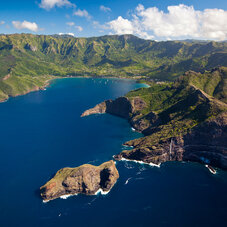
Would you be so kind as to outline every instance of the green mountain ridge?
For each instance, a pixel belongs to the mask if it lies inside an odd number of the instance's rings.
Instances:
[[[131,101],[136,97],[141,98],[146,103],[146,107],[141,110],[137,113],[132,113],[131,123],[137,127],[141,125],[146,128],[137,128],[145,134],[145,137],[127,142],[126,145],[135,147],[129,151],[124,151],[118,156],[137,160],[143,160],[157,164],[167,161],[193,161],[209,163],[215,166],[225,169],[227,168],[226,138],[227,126],[227,100],[226,85],[227,67],[221,67],[202,74],[190,71],[181,76],[174,84],[155,84],[149,88],[141,89],[133,91],[126,95]]]
[[[54,36],[23,34],[13,34],[11,35],[0,35],[0,100],[16,95],[25,93],[45,85],[46,81],[54,76],[107,76],[137,78],[144,78],[173,81],[188,70],[193,70],[199,72],[203,72],[219,66],[227,66],[227,42],[212,42],[165,41],[159,42],[141,39],[132,35],[117,35],[86,38],[77,38],[66,36]]]

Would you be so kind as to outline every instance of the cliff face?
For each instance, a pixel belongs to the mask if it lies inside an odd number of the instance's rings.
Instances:
[[[106,101],[106,113],[109,113],[118,116],[128,119],[129,119],[130,115],[130,114],[132,111],[132,106],[129,100],[125,97],[121,97],[114,100],[110,100]]]
[[[171,133],[179,123],[185,123],[181,126],[186,127],[186,122],[177,122],[172,121],[170,126],[163,125],[159,120],[157,125],[153,124],[144,131],[147,135],[146,137],[124,143],[125,145],[135,147],[131,150],[126,150],[115,156],[115,159],[120,160],[123,158],[131,160],[144,161],[142,162],[149,163],[158,164],[168,161],[194,161],[209,164],[223,169],[227,169],[227,119],[226,104],[209,96],[205,93],[195,88],[195,93],[196,99],[202,101],[199,107],[199,116],[195,115],[202,121],[195,126],[190,128],[189,125],[186,133],[181,129],[176,133]],[[210,113],[218,115],[210,117],[210,115],[206,116],[206,112]],[[181,118],[185,117],[181,112]],[[190,98],[192,101],[193,97],[191,94]],[[171,127],[169,131],[168,127]]]
[[[88,116],[94,114],[99,114],[106,113],[106,102],[108,101],[105,101],[101,103],[96,105],[96,106],[92,108],[85,111],[81,116],[82,117]]]
[[[152,163],[158,165],[161,163],[168,161],[193,161],[202,163],[206,163],[223,169],[227,169],[227,115],[222,115],[215,119],[211,119],[196,127],[189,133],[183,136],[176,137],[172,137],[165,140],[162,140],[157,143],[148,145],[148,138],[137,141],[130,141],[125,143],[125,145],[135,147],[131,150],[124,150],[119,154],[114,156],[116,160],[119,160],[123,159],[142,161],[146,163]]]
[[[104,192],[108,192],[114,185],[119,177],[119,174],[116,168],[115,164],[112,160],[102,164],[99,166],[95,166],[87,164],[74,168],[64,168],[59,170],[53,178],[40,188],[42,197],[45,201],[52,200],[64,195],[71,195],[80,193],[90,195],[94,195],[100,188]]]
[[[98,114],[107,113],[119,116],[124,118],[129,119],[130,115],[130,114],[132,111],[132,106],[130,102],[127,98],[123,97],[121,97],[114,100],[107,100],[95,106],[95,107],[85,111],[81,116],[82,117],[94,114]]]
[[[149,123],[139,118],[140,114],[139,111],[140,111],[146,107],[146,103],[140,98],[136,97],[131,100],[126,97],[120,97],[114,100],[107,100],[99,104],[92,108],[87,110],[83,113],[82,113],[81,117],[83,117],[95,114],[100,114],[107,113],[121,117],[128,119],[133,127],[139,131],[143,131],[149,127],[150,125]],[[157,116],[153,113],[150,113],[149,117],[151,122],[156,120]]]
[[[210,119],[203,123],[199,125],[191,132],[184,136],[184,150],[183,159],[186,160],[201,162],[203,163],[206,162],[209,164],[225,169],[227,169],[227,114],[225,113],[214,119]]]
[[[149,88],[144,88],[130,92],[126,97],[122,97],[112,101],[111,100],[105,101],[105,109],[102,102],[94,108],[85,112],[82,116],[97,113],[109,113],[126,118],[134,128],[143,133],[145,137],[126,142],[126,145],[134,148],[130,150],[125,150],[115,156],[116,160],[126,159],[145,162],[145,163],[158,165],[167,161],[194,161],[209,164],[223,169],[227,169],[227,104],[209,95],[192,84],[187,85],[177,82],[172,85],[161,85],[155,84]]]

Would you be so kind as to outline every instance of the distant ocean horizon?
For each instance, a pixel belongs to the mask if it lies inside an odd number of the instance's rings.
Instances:
[[[40,196],[39,187],[46,183],[62,167],[75,167],[87,163],[95,165],[111,160],[113,155],[121,152],[123,142],[144,136],[133,130],[127,120],[107,114],[101,114],[80,118],[82,112],[107,99],[113,99],[123,95],[131,90],[146,86],[133,80],[108,78],[68,78],[53,80],[46,90],[38,91],[22,96],[11,98],[6,102],[0,104],[0,157],[0,226],[5,227],[33,227],[40,226],[44,227],[77,226],[128,226],[132,227],[145,226],[225,226],[227,222],[226,210],[227,206],[227,171],[218,170],[216,175],[211,174],[207,168],[199,163],[181,162],[167,162],[158,167],[133,162],[117,161],[116,164],[120,177],[110,192],[105,195],[99,194],[94,196],[78,195],[69,197],[65,199],[57,199],[44,204]]]

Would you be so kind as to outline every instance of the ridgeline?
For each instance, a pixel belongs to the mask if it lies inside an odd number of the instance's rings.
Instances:
[[[147,79],[155,79],[169,81],[173,81],[188,70],[192,70],[198,72],[203,72],[219,66],[227,66],[227,42],[172,41],[158,42],[141,39],[132,35],[118,35],[89,38],[77,38],[66,36],[53,35],[51,36],[26,34],[13,34],[11,35],[0,35],[0,100],[3,101],[9,97],[27,93],[33,90],[41,89],[47,84],[49,80],[56,77],[71,76],[108,76]]]

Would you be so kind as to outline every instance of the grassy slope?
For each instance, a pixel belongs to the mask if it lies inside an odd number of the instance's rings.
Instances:
[[[35,88],[33,86],[40,86],[45,79],[36,80],[41,76],[56,75],[54,76],[79,75],[129,77],[136,76],[169,80],[174,79],[189,69],[199,71],[221,65],[227,66],[227,43],[208,42],[202,43],[191,42],[193,43],[172,41],[164,42],[159,42],[144,40],[131,35],[115,36],[108,36],[89,38],[79,38],[55,36],[49,36],[25,34],[16,34],[12,35],[0,35],[0,100],[19,93],[23,94]],[[8,80],[3,80],[7,74],[11,74]]]
[[[191,71],[186,72],[184,76],[179,78],[179,81],[184,81],[184,83],[191,84],[204,91],[208,94],[224,102],[227,102],[227,67],[217,67],[219,68],[215,68],[211,71],[206,71],[202,74],[203,73],[198,73]]]

